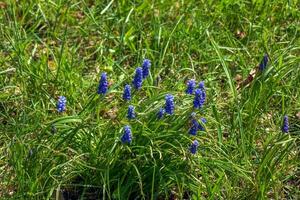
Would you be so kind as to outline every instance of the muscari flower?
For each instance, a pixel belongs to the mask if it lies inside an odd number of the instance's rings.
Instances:
[[[259,70],[262,71],[265,69],[269,60],[268,56],[269,55],[265,54],[259,65]]]
[[[157,115],[158,119],[161,119],[165,113],[165,109],[161,108],[160,109]]]
[[[150,60],[148,59],[144,59],[142,66],[142,70],[143,78],[144,79],[149,75],[149,71],[151,64]]]
[[[196,119],[192,119],[192,125],[189,131],[189,134],[194,135],[196,135],[199,128],[199,124],[197,120]]]
[[[173,95],[169,94],[168,93],[165,97],[165,102],[166,100],[165,105],[165,112],[168,114],[172,115],[174,112],[174,99]]]
[[[199,146],[199,142],[196,140],[194,140],[191,145],[189,149],[192,154],[196,154],[198,146]]]
[[[198,131],[198,130],[203,131],[205,131],[205,129],[202,125],[202,124],[199,123],[195,118],[195,116],[192,116],[193,118],[191,122],[192,122],[192,125],[189,131],[189,134],[194,135],[196,135]],[[205,118],[201,118],[200,120],[205,124],[207,122]]]
[[[123,100],[127,101],[131,100],[131,86],[127,84],[126,86],[125,84],[123,95]]]
[[[289,132],[289,126],[288,117],[286,114],[283,119],[282,132],[287,133]]]
[[[134,119],[135,117],[135,113],[134,108],[135,110],[134,106],[130,105],[129,105],[128,109],[127,118],[130,119]]]
[[[204,86],[204,81],[201,81],[199,84],[199,89],[204,90],[205,89]]]
[[[108,84],[107,77],[106,73],[102,73],[101,76],[99,83],[98,89],[97,93],[100,94],[106,94],[108,90]]]
[[[124,130],[123,134],[121,138],[122,143],[131,143],[132,139],[132,134],[130,126],[126,125],[124,128]]]
[[[196,83],[194,79],[192,79],[187,82],[187,86],[186,93],[189,94],[193,94],[194,89],[196,85]]]
[[[205,128],[199,123],[198,129],[201,131],[205,131]],[[206,118],[202,118],[199,120],[201,120],[204,125],[207,121]]]
[[[204,90],[198,89],[195,90],[195,95],[193,103],[194,104],[194,108],[202,108],[202,107],[204,103],[206,98],[206,94]]]
[[[135,74],[133,82],[132,82],[135,88],[137,89],[141,89],[142,85],[143,77],[143,72],[141,67],[137,67],[139,68],[136,68]]]
[[[66,110],[66,103],[67,101],[65,96],[59,96],[57,104],[57,108],[58,112],[62,112]]]
[[[201,89],[202,93],[202,99],[201,97],[202,101],[202,106],[204,104],[206,97],[206,93],[204,83],[204,81],[201,81],[199,84],[199,89]]]

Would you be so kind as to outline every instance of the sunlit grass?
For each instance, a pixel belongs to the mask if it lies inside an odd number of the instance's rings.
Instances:
[[[299,187],[300,79],[299,58],[299,7],[297,1],[186,1],[75,1],[71,0],[49,1],[8,1],[0,2],[0,29],[1,33],[0,56],[1,101],[0,124],[0,197],[4,199],[56,199],[63,195],[65,199],[254,199],[296,199],[300,196]],[[186,94],[186,85],[189,79],[195,79],[198,87],[200,80],[205,82],[206,100],[201,109],[194,109],[194,95]],[[137,69],[146,57],[151,61],[150,73],[143,81],[141,89],[136,89],[132,84]],[[157,115],[160,109],[165,107],[165,98],[168,94],[174,96],[174,114],[165,113],[160,120]],[[204,128],[194,136],[189,134],[192,123],[191,113],[196,111],[196,117]],[[100,75],[105,72],[107,76],[108,90],[106,94],[97,94]],[[121,140],[126,125],[131,127],[133,141],[123,144]],[[66,111],[57,112],[57,102],[59,95],[67,98]],[[126,84],[131,84],[131,100],[123,101],[123,89]],[[270,59],[264,71],[259,71],[257,67],[266,53]],[[289,133],[282,133],[281,128],[285,114],[289,117]],[[134,106],[136,118],[127,120],[128,105]],[[193,140],[199,141],[196,155],[189,153]],[[245,83],[250,73],[254,79]],[[206,118],[207,123],[200,122],[200,118]]]

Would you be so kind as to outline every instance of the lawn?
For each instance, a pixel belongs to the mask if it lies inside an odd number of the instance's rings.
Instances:
[[[5,0],[0,3],[0,199],[55,199],[59,200],[76,199],[130,199],[172,199],[300,199],[300,2],[296,0],[263,0],[206,0],[94,0]]]

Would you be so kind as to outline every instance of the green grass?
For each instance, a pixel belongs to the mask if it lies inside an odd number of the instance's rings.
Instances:
[[[234,1],[230,0],[214,1],[149,1],[125,1],[57,0],[53,1],[27,0],[16,1],[8,0],[0,4],[0,111],[0,199],[54,199],[60,195],[60,191],[67,191],[82,199],[169,199],[173,195],[173,199],[296,199],[300,197],[299,188],[300,165],[299,154],[300,118],[295,115],[300,112],[300,21],[299,2],[295,0],[261,1]],[[197,117],[207,117],[206,130],[193,137],[188,134],[193,97],[185,94],[186,81],[192,78],[205,81],[207,96],[205,106],[197,112]],[[142,63],[143,58],[149,58],[152,63],[150,76],[144,81],[142,90],[134,92],[130,103],[136,107],[137,119],[129,122],[126,118],[128,103],[123,102],[122,93],[124,85],[131,82],[135,68]],[[237,90],[237,74],[246,79],[251,70],[258,65],[264,53],[268,53],[270,60],[266,70],[257,76],[249,85]],[[175,96],[175,115],[156,120],[157,109],[164,105],[164,97],[167,92]],[[107,72],[110,83],[109,92],[104,98],[96,94],[100,72]],[[123,125],[131,124],[134,141],[129,145],[122,145],[120,141]],[[61,114],[56,111],[56,102],[59,95],[67,96],[67,111]],[[282,120],[286,113],[290,118],[290,134],[281,133]],[[187,149],[194,138],[200,143],[197,155],[191,155]],[[53,134],[53,124],[57,130]]]

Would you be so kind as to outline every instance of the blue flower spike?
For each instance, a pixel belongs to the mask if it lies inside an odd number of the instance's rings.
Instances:
[[[201,81],[199,84],[199,89],[204,90],[205,90],[204,85],[204,81]]]
[[[195,86],[196,86],[196,83],[194,79],[192,79],[188,81],[187,84],[186,94],[193,94]]]
[[[197,133],[199,129],[200,124],[198,122],[194,117],[191,122],[192,124],[190,129],[189,132],[190,135],[194,135],[194,137]]]
[[[158,119],[164,118],[163,117],[165,113],[165,109],[164,108],[160,108],[160,109],[157,115]]]
[[[57,104],[57,111],[60,112],[60,113],[65,111],[66,109],[66,105],[67,101],[65,96],[59,96]]]
[[[199,144],[200,143],[196,140],[194,140],[191,145],[189,151],[190,149],[191,154],[196,154]]]
[[[266,53],[263,57],[263,58],[260,63],[259,65],[259,69],[260,71],[264,71],[266,68],[267,64],[269,60],[269,58],[267,54]]]
[[[193,103],[194,104],[194,108],[202,108],[204,103],[205,103],[206,95],[205,91],[200,89],[196,89],[195,91],[195,95]]]
[[[166,100],[165,105],[165,112],[170,115],[172,115],[174,112],[174,107],[175,109],[174,102],[174,96],[170,94],[167,94],[165,97],[165,102]]]
[[[131,100],[131,86],[127,84],[126,86],[125,84],[123,95],[123,100],[127,101]]]
[[[124,130],[123,134],[121,138],[121,142],[124,144],[127,143],[131,143],[132,139],[132,134],[130,126],[126,125],[124,128]]]
[[[129,105],[128,109],[127,118],[130,119],[134,119],[135,117],[135,113],[134,108],[135,110],[134,106],[130,105]]]
[[[144,80],[149,74],[151,63],[149,59],[144,59],[142,66],[142,70],[143,78]]]
[[[135,74],[133,82],[132,82],[136,90],[137,88],[138,90],[141,89],[143,80],[143,71],[141,67],[137,67],[139,68],[136,68]]]
[[[104,94],[106,94],[108,90],[108,86],[107,75],[106,73],[102,73],[101,76],[99,83],[98,89],[97,93],[100,94],[106,95]]]
[[[282,132],[284,133],[288,133],[289,131],[289,124],[288,117],[286,114],[283,119]]]
[[[199,122],[199,127],[198,127],[200,131],[205,131],[205,127],[203,127]],[[207,122],[206,118],[202,118],[200,119],[203,124],[206,124]]]

